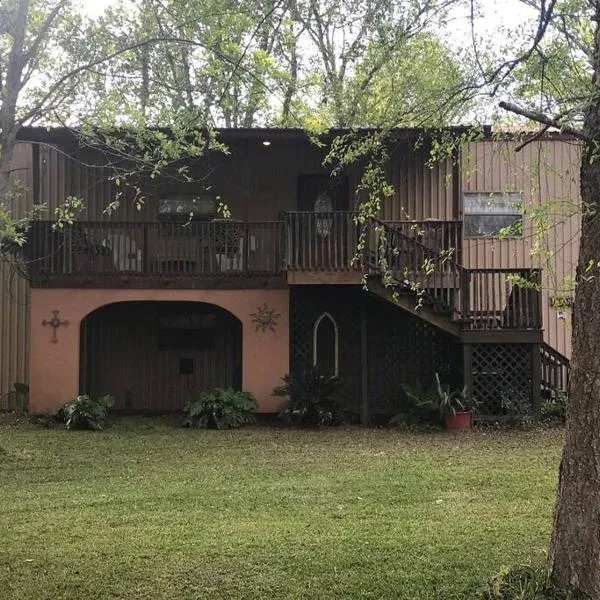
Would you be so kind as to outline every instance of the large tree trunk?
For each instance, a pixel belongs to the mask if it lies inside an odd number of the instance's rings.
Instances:
[[[21,79],[24,66],[24,47],[29,9],[29,0],[20,0],[16,6],[12,31],[12,45],[9,53],[5,80],[0,82],[0,202],[4,201],[9,188],[10,167],[12,160],[16,138],[17,128],[15,123],[18,97],[22,87]]]
[[[581,162],[582,230],[578,271],[578,280],[573,311],[573,350],[565,440],[559,476],[559,482],[550,555],[552,581],[560,587],[577,591],[594,600],[600,600],[600,347],[600,157],[596,143],[587,141],[585,146]],[[600,3],[595,3],[596,23],[594,66],[594,95],[585,117],[584,132],[590,140],[600,140],[600,98],[598,94],[600,83]]]
[[[578,283],[573,313],[573,349],[568,411],[563,454],[561,462],[551,550],[552,579],[558,586],[583,592],[595,600],[600,599],[600,354],[598,350],[600,339],[600,276],[597,267],[586,273],[590,259],[596,264],[600,258],[600,218],[584,216],[580,254]],[[597,204],[600,193],[600,166],[587,164],[584,159],[581,171],[583,199],[589,201],[593,192]]]

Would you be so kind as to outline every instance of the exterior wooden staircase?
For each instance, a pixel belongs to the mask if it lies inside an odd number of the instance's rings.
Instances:
[[[364,226],[364,236],[368,240],[362,255],[363,267],[369,275],[369,288],[375,293],[406,307],[407,301],[412,304],[412,309],[428,320],[432,320],[432,315],[436,315],[436,324],[444,323],[443,328],[456,333],[463,330],[480,331],[541,331],[542,326],[541,295],[539,291],[540,271],[536,269],[469,269],[457,263],[453,258],[457,250],[450,248],[441,252],[436,252],[393,226],[378,220],[372,220]]]

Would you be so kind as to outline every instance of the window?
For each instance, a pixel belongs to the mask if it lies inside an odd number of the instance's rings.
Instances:
[[[520,237],[522,233],[522,213],[523,193],[510,193],[494,192],[492,193],[465,193],[464,198],[464,236],[469,237]]]
[[[158,205],[159,220],[164,221],[211,220],[217,216],[217,202],[215,196],[205,195],[196,196],[188,195],[166,195],[160,197]]]
[[[313,332],[313,363],[323,375],[337,376],[339,368],[338,359],[338,330],[336,322],[329,313],[324,313],[316,320]]]
[[[217,316],[209,310],[200,310],[192,311],[172,309],[165,309],[159,313],[159,351],[191,351],[212,350],[216,349]]]

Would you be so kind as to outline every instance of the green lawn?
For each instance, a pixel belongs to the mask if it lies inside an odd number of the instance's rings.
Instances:
[[[183,430],[158,420],[123,420],[107,432],[68,432],[61,429],[0,428],[0,599],[49,599],[322,598],[451,599],[472,597],[473,591],[504,565],[542,561],[548,543],[561,442],[560,431],[472,433],[462,435],[424,434],[354,428],[323,431],[292,431],[257,427],[229,432]]]

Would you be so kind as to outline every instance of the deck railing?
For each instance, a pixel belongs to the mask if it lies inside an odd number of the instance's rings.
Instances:
[[[438,253],[387,223],[374,221],[368,237],[369,241],[364,256],[364,263],[371,272],[387,276],[395,287],[415,292],[426,303],[444,310],[463,323],[464,328],[475,330],[508,329],[540,329],[542,325],[541,296],[539,291],[540,271],[533,269],[468,269],[454,261],[444,252]]]
[[[401,288],[417,294],[421,301],[456,315],[462,313],[463,307],[460,291],[465,273],[465,269],[451,259],[448,254],[438,253],[396,228],[380,221],[373,221],[369,230],[367,247],[364,253],[363,262],[370,272],[390,277]]]
[[[357,244],[360,238],[361,226],[357,224],[358,213],[349,211],[325,212],[321,213],[296,211],[284,214],[287,230],[288,270],[332,271],[351,270],[355,266],[353,261],[357,252]],[[386,225],[434,252],[443,252],[455,260],[461,254],[462,238],[462,223],[458,221],[384,221]]]
[[[258,223],[226,221],[181,223],[169,222],[78,222],[62,229],[54,229],[52,222],[33,222],[26,247],[26,259],[33,278],[47,275],[60,276],[78,275],[83,276],[106,276],[124,273],[131,276],[156,275],[181,276],[203,276],[208,275],[231,276],[269,274],[281,274],[284,270],[284,255],[283,222],[264,222]]]
[[[539,290],[540,278],[540,271],[535,269],[468,269],[468,285],[463,285],[462,292],[469,328],[481,330],[496,329],[538,329],[542,327],[541,295]]]
[[[568,387],[570,365],[570,361],[564,356],[545,343],[541,348],[542,385],[542,389],[548,392],[568,392]]]
[[[357,245],[360,234],[360,226],[356,222],[356,214],[351,212],[328,212],[324,213],[306,212],[288,212],[285,216],[286,222],[288,255],[287,260],[288,271],[347,271],[355,268],[353,260],[357,252]]]
[[[462,221],[439,220],[382,220],[385,224],[399,231],[405,235],[419,242],[424,246],[436,252],[442,252],[451,256],[454,261],[460,264],[462,251]]]
[[[459,229],[448,222],[420,222],[434,233],[441,227],[449,247],[436,250],[426,243],[422,232],[416,235],[415,223],[370,221],[360,225],[353,212],[312,213],[293,212],[286,214],[285,220],[269,222],[237,222],[231,220],[183,223],[167,222],[79,222],[63,229],[55,229],[52,222],[32,222],[24,255],[32,281],[77,276],[88,278],[116,275],[136,277],[201,277],[283,276],[286,271],[305,271],[322,272],[364,270],[365,274],[390,277],[395,289],[418,295],[421,301],[447,313],[470,329],[541,329],[540,272],[528,269],[467,269],[454,260],[454,252],[449,252]]]

